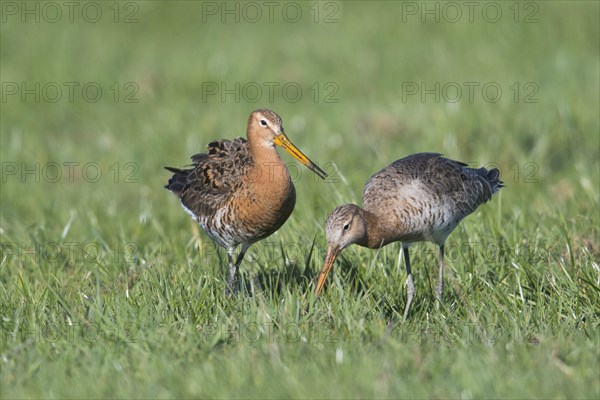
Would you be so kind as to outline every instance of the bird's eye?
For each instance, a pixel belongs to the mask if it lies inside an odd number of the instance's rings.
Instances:
[[[349,229],[349,225],[347,222],[345,225],[344,223],[343,230],[345,231]]]
[[[260,122],[260,123],[263,127],[267,127],[267,123],[265,119],[261,119]]]

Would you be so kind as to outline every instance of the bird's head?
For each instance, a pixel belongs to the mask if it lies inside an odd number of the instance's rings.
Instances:
[[[329,215],[326,225],[327,249],[324,262],[315,291],[317,295],[321,293],[327,277],[338,255],[348,246],[355,243],[365,245],[367,241],[367,224],[365,220],[361,209],[357,206],[353,204],[347,204],[338,207]]]
[[[281,117],[273,111],[268,109],[258,109],[251,113],[248,123],[248,129],[247,134],[250,141],[258,144],[264,147],[273,147],[276,145],[281,147],[316,174],[323,179],[327,177],[326,173],[298,149],[289,139],[285,134]]]

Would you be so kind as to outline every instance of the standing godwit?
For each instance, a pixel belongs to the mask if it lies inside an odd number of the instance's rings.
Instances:
[[[339,206],[329,216],[326,224],[327,250],[325,259],[315,291],[317,295],[321,292],[325,281],[337,257],[343,249],[354,243],[374,250],[392,242],[401,241],[403,250],[407,275],[407,301],[404,313],[406,319],[415,291],[410,265],[408,248],[413,242],[429,241],[439,245],[439,279],[436,291],[438,306],[443,294],[444,246],[445,240],[463,218],[475,211],[480,205],[488,201],[503,186],[497,169],[488,170],[484,168],[474,169],[460,162],[444,158],[435,153],[417,153],[396,161],[375,174],[367,182],[363,191],[363,208],[350,204]]]
[[[233,291],[238,268],[249,246],[254,243],[269,236],[280,228],[288,218],[293,210],[296,198],[295,189],[286,166],[275,149],[275,145],[280,146],[323,179],[328,175],[302,153],[285,135],[280,116],[271,110],[260,109],[251,113],[247,125],[247,140],[240,138],[216,141],[209,144],[207,153],[197,154],[192,157],[193,165],[190,169],[165,168],[174,173],[165,187],[179,197],[183,207],[202,227],[215,242],[228,249],[229,270],[226,291],[227,296]],[[235,263],[233,257],[235,249],[241,244],[241,250]]]

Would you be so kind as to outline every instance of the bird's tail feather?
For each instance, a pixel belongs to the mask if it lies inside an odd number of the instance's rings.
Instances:
[[[175,174],[170,179],[164,187],[176,195],[181,198],[183,191],[187,185],[187,180],[190,170],[186,170],[170,167],[166,167],[164,168]]]

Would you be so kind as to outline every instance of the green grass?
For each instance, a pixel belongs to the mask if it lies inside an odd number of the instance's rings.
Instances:
[[[312,23],[311,3],[299,3],[305,17],[290,24],[276,14],[274,23],[220,22],[218,15],[203,22],[201,2],[138,2],[137,24],[114,23],[110,3],[101,3],[104,17],[94,25],[75,15],[75,22],[23,22],[8,14],[0,26],[2,100],[0,125],[2,170],[0,228],[0,398],[127,397],[201,397],[472,398],[481,397],[596,398],[600,397],[599,138],[599,7],[597,2],[539,2],[536,23],[513,23],[512,2],[499,2],[504,16],[498,23],[485,22],[477,12],[474,21],[420,23],[419,15],[402,20],[402,3],[344,2],[336,14],[339,23]],[[319,182],[304,168],[296,182],[298,197],[295,212],[279,232],[251,248],[242,266],[243,292],[233,300],[223,297],[226,253],[216,247],[162,186],[168,177],[163,165],[180,166],[214,138],[241,136],[249,113],[259,107],[274,108],[283,118],[289,137],[308,155],[334,173],[328,182]],[[410,249],[417,291],[408,322],[401,321],[406,297],[404,265],[397,268],[398,244],[375,251],[351,246],[337,262],[323,296],[316,301],[311,291],[325,254],[325,217],[339,203],[359,203],[362,186],[371,174],[400,157],[419,151],[436,151],[458,160],[500,167],[506,188],[462,223],[447,241],[446,295],[441,310],[435,309],[436,248],[424,243]],[[456,103],[404,95],[409,82],[439,84],[497,83],[504,92],[497,103],[485,101],[479,89],[471,103],[465,97]],[[8,94],[6,83],[96,83],[104,90],[98,103],[86,102],[76,90],[73,103],[64,96],[56,103]],[[232,86],[256,82],[299,83],[304,93],[295,104],[276,91],[272,102],[265,92],[258,103],[206,95],[206,82]],[[128,82],[135,82],[137,103],[124,103]],[[53,163],[60,165],[63,176],[54,180]],[[523,102],[534,87],[536,103]],[[22,177],[23,169],[36,167],[38,171]],[[521,87],[516,103],[511,84]],[[114,103],[114,81],[121,87]]]

